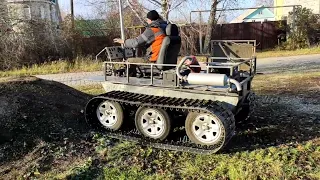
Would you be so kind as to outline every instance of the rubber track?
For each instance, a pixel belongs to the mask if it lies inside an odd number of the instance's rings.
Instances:
[[[223,103],[215,101],[199,100],[190,99],[174,98],[160,96],[156,96],[132,93],[120,91],[111,91],[111,92],[94,97],[87,104],[85,113],[87,122],[97,122],[96,109],[101,102],[107,100],[120,103],[121,105],[141,107],[140,106],[155,108],[161,108],[165,110],[172,110],[186,112],[197,112],[217,114],[223,122],[226,133],[220,142],[212,146],[203,146],[192,143],[187,136],[182,137],[177,141],[171,141],[167,140],[160,142],[156,140],[145,137],[139,134],[136,128],[129,131],[115,131],[104,129],[104,133],[109,137],[139,143],[146,146],[150,146],[156,148],[178,151],[189,152],[203,154],[210,154],[215,153],[222,149],[227,144],[234,134],[235,128],[235,120],[232,112]]]

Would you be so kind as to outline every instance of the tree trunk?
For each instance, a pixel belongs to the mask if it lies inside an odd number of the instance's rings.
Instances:
[[[161,7],[162,5],[162,14],[164,19],[167,20],[168,20],[169,16],[169,7],[168,0],[162,0]]]
[[[208,53],[209,51],[210,44],[212,37],[213,32],[215,27],[216,21],[215,21],[217,6],[219,2],[217,0],[213,0],[211,7],[210,15],[209,17],[209,21],[208,25],[206,29],[206,33],[204,45],[204,53]]]

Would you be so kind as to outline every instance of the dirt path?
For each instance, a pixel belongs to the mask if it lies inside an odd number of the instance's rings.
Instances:
[[[320,68],[320,55],[318,54],[316,55],[305,55],[301,56],[283,57],[270,58],[258,59],[257,62],[257,70],[262,73],[277,73],[287,71],[306,71],[304,70],[312,71]]]
[[[260,73],[275,73],[287,71],[301,71],[306,70],[311,71],[320,68],[320,54],[316,55],[307,55],[301,56],[283,57],[269,58],[257,59],[257,71]],[[95,72],[89,72],[71,73],[57,74],[41,75],[37,75],[36,77],[47,80],[51,80],[63,83],[70,86],[75,86],[90,85],[99,84],[99,82],[104,80],[103,74],[100,70]]]

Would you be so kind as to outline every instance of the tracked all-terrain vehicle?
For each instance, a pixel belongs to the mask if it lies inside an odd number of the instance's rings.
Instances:
[[[174,24],[169,24],[165,30],[167,35],[164,39],[156,63],[129,63],[122,60],[133,58],[137,54],[134,49],[123,47],[107,47],[99,53],[106,52],[108,60],[104,62],[104,80],[102,84],[106,92],[91,99],[86,105],[85,114],[87,122],[101,128],[106,135],[113,138],[132,141],[158,148],[199,153],[214,153],[224,148],[235,133],[236,123],[236,116],[243,115],[247,116],[250,110],[251,94],[251,83],[256,73],[256,41],[249,40],[235,41],[211,41],[211,52],[203,66],[184,63],[195,60],[193,56],[183,57],[178,63],[179,53],[181,46],[181,39],[179,35],[179,28]],[[121,0],[119,0],[119,9],[122,39],[124,39],[124,25],[123,27]],[[132,75],[129,70],[131,66],[137,69],[137,73]],[[193,70],[202,68],[201,72]]]
[[[235,133],[236,125],[236,117],[240,114],[247,114],[250,106],[251,83],[256,72],[255,41],[248,40],[244,41],[211,41],[211,54],[202,66],[185,66],[185,62],[195,57],[185,56],[178,63],[178,55],[182,41],[176,33],[176,27],[173,23],[167,27],[167,35],[162,46],[160,54],[156,63],[129,63],[120,61],[123,59],[135,57],[134,49],[118,47],[109,47],[105,48],[108,60],[104,62],[104,69],[105,79],[102,84],[106,92],[91,99],[87,104],[85,114],[87,121],[102,128],[104,133],[113,138],[137,142],[158,148],[199,153],[214,153],[222,149],[229,141]],[[129,67],[134,65],[138,70],[137,76],[129,77]],[[201,72],[195,73],[189,70],[193,67],[201,67]],[[121,66],[125,67],[123,71],[119,70]]]

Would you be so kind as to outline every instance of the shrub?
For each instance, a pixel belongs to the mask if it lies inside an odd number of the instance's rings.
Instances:
[[[299,7],[294,10],[295,11],[289,12],[289,22],[291,25],[288,30],[290,31],[288,39],[283,45],[283,48],[292,50],[295,49],[299,49],[309,47],[319,42],[319,38],[317,34],[318,33],[320,29],[320,25],[319,20],[320,16],[316,14],[313,14],[312,10],[304,7]]]

